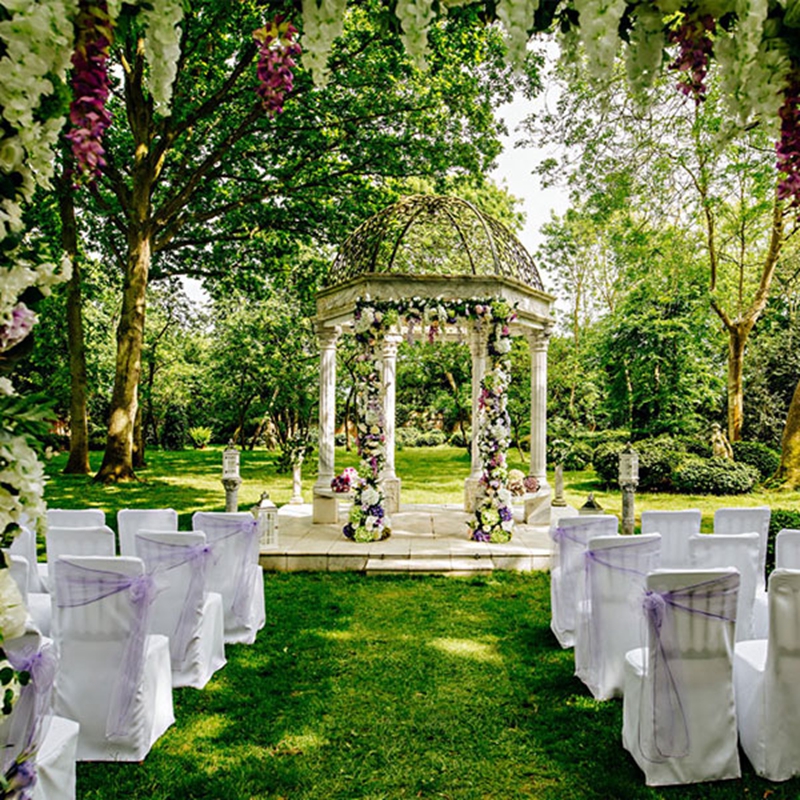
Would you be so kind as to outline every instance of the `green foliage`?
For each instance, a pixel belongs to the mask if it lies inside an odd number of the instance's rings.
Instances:
[[[443,431],[436,429],[422,430],[411,427],[403,427],[396,430],[396,441],[404,447],[435,447],[443,445],[447,443],[447,436]]]
[[[737,441],[732,444],[734,459],[738,462],[751,465],[757,469],[760,481],[764,481],[774,475],[780,463],[780,454],[767,446],[759,442]]]
[[[768,577],[775,567],[775,540],[778,533],[784,528],[796,530],[800,528],[800,511],[795,510],[777,509],[772,509],[771,511],[766,563],[766,573]]]
[[[188,426],[186,409],[182,406],[175,404],[171,404],[167,409],[164,418],[161,434],[161,443],[165,450],[180,450],[184,448],[187,440],[188,432]]]
[[[674,474],[686,457],[686,451],[680,441],[666,436],[635,441],[632,445],[639,455],[639,491],[669,491],[673,485]],[[599,478],[608,486],[616,486],[618,482],[619,466],[619,456],[626,445],[620,442],[611,442],[595,447],[592,463]]]
[[[693,458],[685,463],[673,476],[673,481],[677,491],[694,494],[730,495],[749,493],[758,481],[759,475],[758,470],[750,465],[723,458],[697,459]]]
[[[547,459],[550,466],[561,463],[565,470],[583,470],[588,468],[592,462],[594,448],[585,442],[576,439],[569,441],[562,439],[556,439],[547,441]]]
[[[199,426],[190,427],[187,432],[193,446],[198,449],[202,449],[210,443],[212,435],[212,431],[211,427]]]

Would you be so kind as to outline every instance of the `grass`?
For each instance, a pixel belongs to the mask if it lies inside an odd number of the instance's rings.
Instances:
[[[139,481],[107,487],[95,484],[87,476],[67,476],[60,473],[66,462],[66,454],[57,455],[47,465],[49,480],[44,497],[50,507],[100,507],[107,511],[109,525],[115,526],[116,510],[126,507],[171,507],[179,511],[181,527],[189,527],[191,515],[196,510],[224,510],[225,496],[221,481],[222,448],[214,447],[202,450],[148,451],[148,467],[139,471]],[[413,503],[463,502],[463,483],[470,471],[470,459],[465,450],[451,447],[407,448],[396,452],[396,470],[402,481],[402,502]],[[637,520],[642,509],[700,508],[703,514],[703,531],[712,531],[714,509],[724,506],[746,506],[766,504],[773,508],[800,510],[800,492],[758,490],[749,494],[723,497],[668,494],[639,493],[636,497]],[[277,454],[262,450],[241,453],[241,474],[243,482],[239,492],[239,508],[245,510],[255,504],[265,488],[278,506],[288,502],[291,495],[291,475],[277,473]],[[621,492],[605,489],[598,483],[594,471],[586,471],[565,474],[565,498],[570,505],[580,507],[592,491],[604,510],[620,515],[621,511]],[[310,503],[317,465],[313,455],[303,466],[303,496]],[[336,470],[358,465],[357,454],[336,448]],[[527,463],[515,449],[509,452],[509,466],[527,471]],[[102,453],[92,453],[92,468],[98,470]]]
[[[175,692],[176,722],[141,764],[78,764],[78,796],[87,800],[122,798],[237,800],[333,800],[415,798],[489,800],[598,798],[615,800],[753,797],[780,800],[800,797],[800,779],[774,785],[755,776],[745,760],[741,780],[657,790],[644,787],[642,774],[620,745],[621,701],[597,702],[573,675],[573,652],[560,650],[549,630],[549,581],[546,573],[501,573],[483,579],[380,577],[341,573],[277,573],[264,576],[269,621],[254,645],[228,648],[229,663],[202,692],[186,688]]]

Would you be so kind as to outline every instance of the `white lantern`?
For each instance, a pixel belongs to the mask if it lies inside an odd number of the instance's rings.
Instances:
[[[639,467],[638,454],[632,447],[629,442],[620,454],[619,459],[619,484],[623,484],[638,483],[639,477]]]
[[[239,461],[240,455],[232,440],[231,440],[223,452],[223,458],[222,477],[223,481],[227,479],[237,479],[240,477],[239,466]]]
[[[278,535],[277,508],[273,502],[269,499],[269,493],[265,491],[262,494],[259,503],[251,509],[251,512],[257,520],[260,546],[260,550],[264,550],[273,549],[278,547]]]

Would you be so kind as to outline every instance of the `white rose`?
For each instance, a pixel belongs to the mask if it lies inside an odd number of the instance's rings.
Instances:
[[[361,492],[361,502],[363,506],[371,506],[376,504],[380,501],[380,496],[377,490],[371,487],[368,487]]]
[[[5,640],[17,638],[25,632],[27,613],[18,587],[8,568],[0,569],[0,632]]]
[[[15,136],[4,139],[0,144],[0,167],[5,173],[10,174],[21,164],[24,156],[24,151],[20,141],[19,137]]]

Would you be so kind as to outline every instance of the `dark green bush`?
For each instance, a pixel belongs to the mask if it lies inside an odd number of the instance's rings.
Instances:
[[[771,513],[766,561],[766,567],[767,577],[771,573],[775,566],[775,539],[778,533],[784,528],[795,529],[800,529],[800,511],[773,509]]]
[[[443,431],[436,429],[433,429],[421,432],[415,446],[420,447],[433,447],[446,444],[447,440],[447,436]]]
[[[768,479],[777,471],[780,463],[780,454],[769,447],[759,442],[738,441],[732,444],[733,452],[735,461],[751,465],[758,470],[761,482]]]
[[[464,435],[460,430],[455,431],[450,437],[448,444],[453,447],[460,447],[462,448],[469,447],[471,442],[471,432],[467,428]]]
[[[665,436],[633,442],[633,446],[639,455],[639,491],[667,491],[673,489],[673,474],[681,465],[686,457],[686,453],[682,443],[669,437]],[[620,442],[610,442],[598,446],[594,451],[592,462],[597,475],[606,486],[614,487],[618,485],[619,464],[619,455],[627,444]]]
[[[183,449],[187,441],[188,433],[188,422],[185,409],[181,406],[172,403],[167,409],[165,413],[161,436],[161,444],[165,450],[179,450]]]
[[[723,458],[700,459],[694,458],[685,463],[673,476],[673,482],[676,489],[682,493],[720,495],[743,494],[749,492],[758,481],[758,471],[750,465]]]
[[[563,461],[564,468],[571,471],[580,470],[585,470],[591,465],[593,456],[593,448],[585,442],[579,441],[573,441]]]

